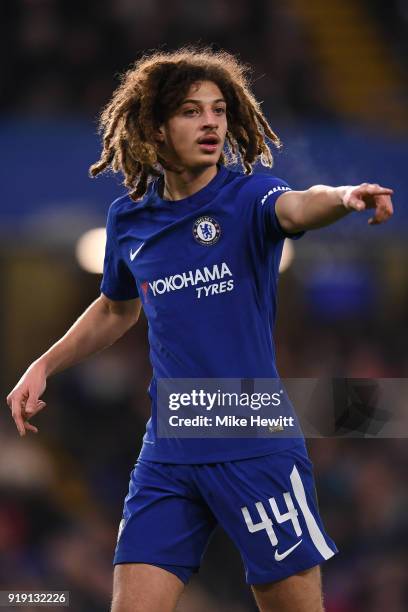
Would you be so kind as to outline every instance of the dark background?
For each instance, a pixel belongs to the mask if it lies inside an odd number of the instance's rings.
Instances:
[[[275,173],[300,190],[314,184],[350,184],[373,180],[394,188],[396,214],[386,226],[368,227],[366,213],[351,216],[332,227],[312,232],[296,244],[294,262],[281,276],[276,342],[280,374],[285,377],[406,377],[408,372],[407,183],[408,125],[406,71],[408,6],[401,0],[311,0],[207,0],[111,0],[72,2],[61,0],[5,0],[0,3],[1,88],[0,105],[1,168],[0,241],[1,316],[0,383],[4,400],[0,416],[0,590],[70,589],[73,612],[108,611],[111,592],[112,556],[129,474],[137,458],[149,409],[146,393],[150,372],[144,319],[112,348],[49,380],[45,395],[48,407],[36,420],[41,433],[19,440],[4,399],[29,364],[61,336],[99,292],[100,275],[86,272],[77,263],[74,246],[85,230],[104,225],[109,202],[124,192],[117,176],[88,180],[87,169],[100,152],[95,119],[117,83],[117,76],[145,50],[159,47],[169,49],[200,41],[235,52],[254,66],[253,85],[273,128],[286,145],[275,157]],[[321,512],[327,529],[341,551],[323,570],[327,612],[402,612],[408,609],[407,580],[407,440],[343,438],[307,441],[315,471]],[[237,553],[221,531],[212,539],[201,572],[192,580],[179,606],[180,612],[243,612],[255,610]]]

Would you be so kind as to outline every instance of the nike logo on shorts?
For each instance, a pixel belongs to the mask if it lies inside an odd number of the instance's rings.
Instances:
[[[132,249],[130,249],[130,260],[133,261],[142,247],[143,247],[144,243],[143,243],[135,250],[137,251],[133,252]]]
[[[294,545],[283,553],[279,553],[278,550],[275,550],[275,560],[277,561],[281,561],[293,552],[301,543],[302,541],[302,539],[301,539]]]

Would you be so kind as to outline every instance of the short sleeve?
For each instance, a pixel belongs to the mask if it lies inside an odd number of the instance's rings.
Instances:
[[[110,207],[108,212],[106,230],[106,242],[103,271],[103,276],[100,287],[101,292],[109,298],[113,300],[126,300],[138,298],[138,292],[136,283],[134,278],[126,263],[121,256],[116,234],[114,204],[114,202]]]
[[[281,179],[273,177],[269,177],[264,180],[262,185],[263,189],[260,197],[259,204],[261,208],[262,223],[266,233],[270,237],[279,240],[285,238],[298,239],[303,236],[304,232],[290,233],[286,232],[280,225],[275,209],[276,202],[279,196],[288,191],[291,191],[291,187],[286,182]]]

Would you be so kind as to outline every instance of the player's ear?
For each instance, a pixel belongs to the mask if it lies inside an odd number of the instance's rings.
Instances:
[[[154,135],[156,142],[160,144],[164,142],[165,138],[164,130],[164,126],[162,125],[161,125],[155,130]]]

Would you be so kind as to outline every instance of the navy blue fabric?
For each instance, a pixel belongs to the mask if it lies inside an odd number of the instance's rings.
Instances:
[[[303,443],[299,442],[297,446],[285,451],[265,456],[225,463],[186,465],[162,464],[139,459],[131,473],[129,491],[124,503],[123,516],[113,563],[144,563],[158,565],[177,575],[183,582],[187,582],[192,573],[198,570],[209,539],[218,523],[223,527],[240,552],[245,568],[247,582],[251,584],[266,583],[282,579],[319,564],[333,556],[337,551],[335,544],[325,532],[318,512],[311,463],[307,456]]]
[[[104,261],[103,279],[101,289],[111,300],[126,300],[138,298],[138,292],[136,282],[126,262],[122,257],[121,251],[118,246],[114,207],[112,205],[108,212],[107,222],[106,226],[107,238]]]
[[[276,378],[275,351],[272,333],[276,315],[276,298],[279,266],[285,237],[299,238],[303,233],[289,235],[281,228],[275,212],[275,204],[278,196],[291,189],[286,182],[265,173],[248,176],[222,168],[208,185],[192,196],[178,201],[166,201],[159,196],[158,181],[152,183],[143,199],[135,203],[127,196],[117,199],[111,206],[108,214],[106,255],[101,291],[111,299],[124,300],[140,296],[149,326],[150,357],[153,369],[153,377],[149,390],[152,401],[152,417],[148,422],[141,457],[145,460],[175,463],[205,463],[264,455],[295,445],[297,441],[289,438],[247,439],[165,439],[157,437],[156,404],[157,379],[165,378]],[[209,244],[197,238],[194,232],[202,216],[211,219],[214,240]]]

